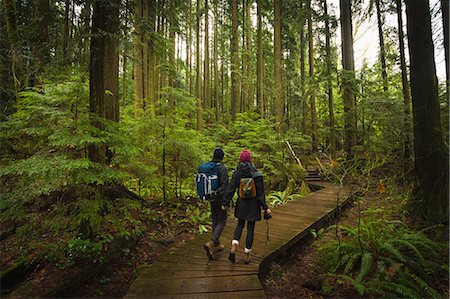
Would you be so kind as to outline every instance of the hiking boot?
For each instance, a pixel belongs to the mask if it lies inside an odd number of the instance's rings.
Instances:
[[[217,244],[219,245],[215,245],[213,250],[215,254],[216,253],[224,250],[224,245],[222,244]]]
[[[244,264],[249,264],[251,260],[250,255],[250,253],[245,253],[244,258],[243,260]]]
[[[212,241],[208,241],[210,242],[205,243],[203,247],[204,247],[206,254],[209,260],[211,261],[213,260],[214,248],[214,242]]]
[[[231,248],[229,256],[229,260],[233,263],[235,262],[236,253],[238,244],[239,243],[233,242]]]
[[[244,258],[243,260],[244,264],[249,264],[251,259],[250,256],[251,249],[244,248],[244,252],[245,252]]]

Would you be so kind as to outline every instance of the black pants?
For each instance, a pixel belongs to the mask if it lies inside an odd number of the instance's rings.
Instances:
[[[214,243],[216,245],[220,244],[220,239],[219,241],[220,236],[224,229],[226,224],[227,215],[227,211],[222,210],[221,208],[220,199],[216,199],[212,201],[211,202],[212,224],[212,234],[211,239]]]
[[[247,229],[246,244],[246,248],[251,250],[254,237],[254,233],[255,223],[254,221],[247,221]],[[240,238],[242,234],[243,229],[245,225],[246,220],[238,219],[238,224],[235,230],[234,237],[234,239],[239,241]]]

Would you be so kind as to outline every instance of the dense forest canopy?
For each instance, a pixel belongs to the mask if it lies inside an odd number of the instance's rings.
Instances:
[[[64,232],[66,245],[75,246],[85,240],[103,242],[111,236],[141,235],[140,221],[133,217],[133,211],[152,201],[166,207],[195,194],[193,176],[199,164],[210,159],[214,148],[221,147],[225,152],[224,164],[231,169],[236,166],[240,151],[248,147],[254,155],[254,162],[265,176],[267,191],[281,191],[301,183],[305,165],[324,159],[335,165],[354,165],[368,160],[398,161],[402,168],[398,170],[415,186],[407,201],[407,210],[432,224],[448,223],[449,45],[449,0],[273,0],[208,0],[32,0],[1,0],[0,19],[0,207],[5,232],[34,241],[43,230],[55,235]],[[56,245],[46,248],[58,258]]]

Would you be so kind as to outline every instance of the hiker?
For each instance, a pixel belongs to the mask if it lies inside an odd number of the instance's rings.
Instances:
[[[235,208],[235,217],[238,218],[238,224],[236,228],[232,242],[229,258],[230,262],[235,262],[235,257],[241,235],[246,221],[247,223],[247,231],[245,253],[243,262],[246,264],[250,263],[250,254],[254,237],[255,222],[261,220],[261,208],[264,210],[265,214],[270,215],[271,211],[268,207],[265,200],[263,177],[251,162],[252,158],[251,154],[249,150],[243,150],[240,154],[239,158],[240,162],[232,176],[230,183],[226,191],[222,201],[222,209],[226,210],[229,205],[236,190],[239,188],[238,197]]]
[[[225,227],[226,223],[227,215],[227,211],[221,209],[221,201],[224,194],[227,188],[229,179],[228,178],[228,170],[221,162],[224,156],[223,150],[219,148],[216,148],[213,153],[213,158],[211,162],[215,163],[215,170],[218,175],[217,184],[217,188],[214,187],[208,200],[211,206],[212,222],[212,231],[211,240],[207,242],[204,246],[207,256],[209,260],[213,260],[213,255],[218,252],[224,250],[224,245],[220,243],[219,238]]]

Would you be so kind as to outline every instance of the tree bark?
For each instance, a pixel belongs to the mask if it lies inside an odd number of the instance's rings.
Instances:
[[[401,0],[396,0],[396,4],[398,27],[398,31],[400,59],[400,63],[402,78],[402,87],[404,103],[404,124],[403,135],[404,157],[406,161],[411,161],[412,146],[411,141],[411,122],[410,99],[410,88],[408,83],[406,63],[405,55],[404,36],[403,31],[402,8]]]
[[[450,95],[450,58],[449,49],[450,45],[449,30],[450,22],[449,15],[450,5],[449,0],[441,0],[442,22],[443,20],[443,33],[444,39],[443,37],[444,47],[445,57],[446,75],[446,79],[447,83],[446,85],[447,99],[449,99]]]
[[[307,134],[308,132],[307,121],[307,102],[305,88],[306,79],[305,74],[305,43],[304,24],[301,24],[300,31],[300,71],[301,89],[302,113],[301,130],[303,134]]]
[[[308,1],[308,30],[309,52],[309,78],[310,82],[309,86],[310,90],[310,103],[311,121],[311,125],[312,131],[311,129],[312,141],[312,151],[317,153],[318,148],[317,125],[317,115],[315,95],[315,90],[314,65],[314,45],[312,25],[312,12],[311,1]]]
[[[204,7],[205,15],[205,25],[204,48],[204,81],[203,92],[204,98],[203,105],[205,110],[209,110],[211,107],[211,93],[210,86],[211,88],[210,81],[210,61],[209,38],[209,11],[208,0],[205,0],[205,9]]]
[[[218,5],[217,0],[215,0],[214,3],[214,46],[213,44],[214,50],[214,99],[215,117],[215,121],[218,122],[219,118],[219,81],[218,60],[218,17],[219,19],[218,12]]]
[[[17,99],[17,95],[22,89],[25,85],[24,73],[20,51],[19,37],[17,25],[17,17],[16,4],[14,0],[3,0],[3,6],[5,13],[7,34],[10,47],[11,57],[11,70],[13,78],[15,94],[14,105]]]
[[[101,130],[105,129],[103,123],[99,118],[115,121],[119,121],[119,91],[118,68],[119,59],[118,48],[119,12],[121,0],[111,0],[108,4],[100,0],[96,0],[94,4],[92,24],[92,34],[90,50],[90,112],[96,115],[97,119],[92,120],[93,125]],[[91,145],[89,148],[89,158],[94,162],[103,163],[107,162],[106,155],[107,157],[106,144],[101,145]]]
[[[202,111],[201,90],[201,74],[200,67],[201,69],[200,58],[200,12],[200,0],[195,0],[197,1],[196,18],[196,86],[197,108],[197,130],[200,130],[202,127]]]
[[[12,66],[12,58],[11,47],[8,40],[7,35],[7,29],[5,9],[0,9],[0,80],[1,84],[0,93],[0,123],[7,119],[5,118],[15,112],[15,105],[16,101],[14,81]]]
[[[335,128],[334,107],[333,93],[332,84],[331,71],[333,67],[332,65],[331,50],[330,42],[331,38],[331,34],[330,30],[328,10],[327,5],[327,0],[324,0],[323,4],[324,6],[325,28],[325,35],[326,65],[326,70],[327,92],[328,99],[329,119],[330,134],[329,137],[330,149],[331,157],[334,158],[336,157],[336,132]]]
[[[238,53],[239,49],[238,44],[238,17],[237,0],[232,0],[231,7],[231,12],[232,24],[231,28],[232,32],[231,37],[231,47],[230,51],[231,59],[231,115],[233,120],[235,120],[240,101],[239,78],[239,74],[240,70]]]
[[[386,66],[385,49],[383,32],[381,11],[380,4],[380,0],[375,0],[376,9],[377,17],[378,33],[379,37],[380,55],[381,64],[382,68],[383,89],[386,93],[388,90],[388,86],[387,73]]]
[[[257,0],[257,102],[259,109],[260,116],[263,118],[265,115],[264,111],[265,107],[264,102],[264,82],[263,71],[264,67],[263,60],[263,56],[262,33],[262,23],[261,0]]]
[[[247,81],[248,79],[247,85],[248,89],[247,94],[247,106],[246,110],[250,110],[253,111],[254,106],[253,75],[253,65],[251,57],[252,55],[252,31],[251,12],[251,8],[253,1],[249,0],[246,0],[246,37],[247,59],[246,58],[247,66]]]
[[[342,56],[343,69],[342,76],[343,93],[344,103],[344,117],[345,139],[345,146],[347,155],[347,159],[353,158],[353,154],[352,147],[356,145],[356,111],[354,89],[355,82],[354,65],[353,43],[352,28],[351,3],[350,0],[340,0],[341,16]]]
[[[449,203],[448,182],[449,175],[448,150],[444,142],[440,119],[440,111],[434,53],[434,47],[432,39],[431,20],[428,0],[417,1],[413,0],[406,0],[407,34],[408,32],[411,75],[411,86],[413,110],[414,132],[415,171],[418,181],[418,185],[415,191],[415,211],[421,214],[430,221],[435,223],[448,222]]]
[[[33,54],[36,59],[36,64],[33,68],[34,70],[30,77],[30,86],[37,86],[42,85],[43,80],[42,75],[44,67],[48,64],[50,57],[50,53],[48,29],[50,17],[50,4],[49,0],[35,0],[35,15],[34,20],[36,31],[34,35],[32,50],[33,48]]]
[[[278,131],[280,134],[284,132],[284,117],[285,105],[283,93],[282,74],[282,55],[281,32],[281,0],[274,0],[274,71],[275,93],[275,110],[276,118],[278,125]]]
[[[71,2],[70,0],[66,0],[65,3],[65,8],[64,27],[63,46],[63,62],[66,66],[68,63],[68,45],[70,36],[70,32],[69,21],[70,21],[69,17]]]

